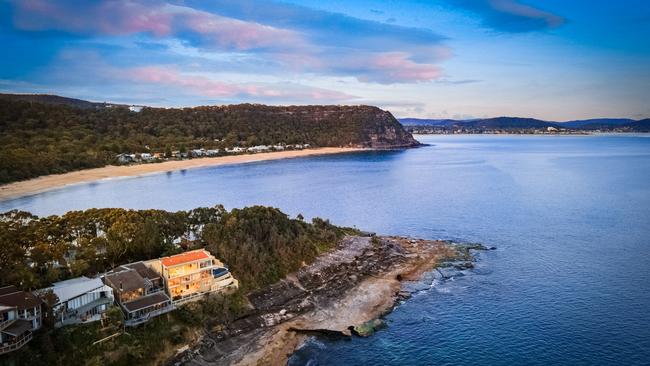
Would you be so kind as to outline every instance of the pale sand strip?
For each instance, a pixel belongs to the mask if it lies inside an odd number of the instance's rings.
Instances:
[[[204,167],[246,163],[309,156],[352,152],[364,150],[359,148],[345,148],[328,147],[324,148],[297,150],[228,156],[185,160],[123,166],[109,166],[72,172],[61,174],[44,176],[28,180],[8,184],[0,186],[0,201],[43,192],[70,185],[95,181],[110,178],[129,177],[164,172]]]

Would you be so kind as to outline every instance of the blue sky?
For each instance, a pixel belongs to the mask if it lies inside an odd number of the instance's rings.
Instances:
[[[50,93],[91,100],[160,106],[186,106],[248,102],[272,104],[373,104],[389,110],[399,117],[450,118],[470,118],[509,115],[561,120],[602,117],[650,118],[650,0],[605,1],[588,0],[489,0],[391,1],[297,0],[281,2],[245,0],[181,1],[0,0],[0,38],[7,51],[0,59],[0,91],[23,93]]]

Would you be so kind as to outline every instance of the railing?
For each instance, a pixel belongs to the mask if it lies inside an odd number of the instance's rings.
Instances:
[[[192,301],[200,297],[202,297],[207,293],[205,292],[198,291],[189,295],[183,296],[179,298],[175,299],[173,299],[174,304],[182,304],[187,302]]]
[[[171,311],[175,309],[174,305],[169,305],[164,308],[152,311],[133,319],[129,319],[125,320],[124,325],[131,327],[136,326],[144,323],[148,321],[152,318],[166,313]]]
[[[6,320],[0,321],[0,330],[1,330],[5,328],[9,325],[15,321],[15,319],[10,319]]]
[[[6,345],[0,345],[0,354],[2,354],[17,350],[19,349],[27,343],[32,340],[32,334],[33,333],[29,332],[24,335],[16,338],[10,343]]]

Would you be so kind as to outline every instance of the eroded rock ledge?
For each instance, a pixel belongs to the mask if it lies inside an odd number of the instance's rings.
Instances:
[[[460,269],[471,268],[473,259],[471,250],[486,250],[481,244],[462,245],[447,241],[414,239],[402,237],[368,237],[352,236],[344,238],[336,249],[319,257],[316,261],[268,288],[249,294],[252,309],[248,315],[235,321],[224,329],[207,335],[197,344],[170,360],[168,364],[213,365],[239,364],[244,365],[267,364],[285,364],[288,357],[308,336],[316,334],[334,337],[368,336],[383,324],[376,319],[392,309],[397,301],[409,298],[409,293],[402,290],[401,281],[419,279],[421,275],[439,265],[454,266]]]

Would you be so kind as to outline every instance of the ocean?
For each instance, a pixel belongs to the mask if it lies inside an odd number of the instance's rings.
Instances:
[[[643,135],[552,136],[438,135],[416,137],[428,146],[417,149],[353,153],[198,169],[77,185],[0,203],[0,210],[21,209],[44,215],[94,207],[156,208],[175,210],[222,204],[229,208],[256,205],[273,205],[292,216],[323,217],[337,223],[379,233],[483,243],[499,249],[478,254],[476,268],[444,282],[431,276],[409,285],[415,295],[385,317],[388,326],[371,337],[342,341],[313,338],[290,358],[290,365],[334,365],[355,363],[389,365],[451,365],[468,364],[509,365],[650,365],[650,137]]]

